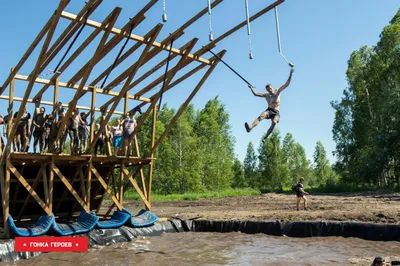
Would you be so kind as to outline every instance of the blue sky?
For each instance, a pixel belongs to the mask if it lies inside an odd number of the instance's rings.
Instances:
[[[399,0],[378,1],[374,0],[308,0],[302,1],[286,0],[279,8],[282,48],[286,57],[295,64],[295,71],[291,85],[281,96],[281,121],[278,128],[283,136],[288,132],[292,133],[297,142],[305,147],[308,156],[311,160],[316,141],[322,141],[328,152],[330,160],[335,160],[331,154],[335,147],[331,134],[334,113],[329,101],[339,100],[347,84],[345,74],[350,53],[363,45],[375,45],[383,28],[389,22],[399,7]],[[289,73],[289,68],[278,53],[274,17],[274,12],[270,12],[251,24],[254,59],[248,60],[247,28],[243,28],[218,44],[214,52],[224,49],[228,51],[224,59],[255,86],[258,91],[263,92],[265,84],[270,83],[276,88],[285,82]],[[244,158],[247,145],[251,140],[257,148],[262,135],[269,128],[269,121],[264,121],[250,133],[246,132],[243,125],[246,121],[250,123],[267,107],[265,101],[252,95],[246,84],[221,63],[192,102],[200,110],[209,99],[219,96],[231,118],[232,132],[236,139],[235,152],[241,160]],[[0,84],[4,82],[12,66],[16,64],[29,45],[55,9],[58,1],[51,0],[31,1],[14,0],[0,2],[2,20],[0,50]],[[167,20],[157,40],[161,40],[207,5],[207,0],[166,0]],[[218,36],[245,19],[244,0],[226,0],[213,10],[212,24],[214,36]],[[149,1],[145,0],[106,0],[89,19],[100,21],[116,6],[121,6],[123,10],[115,26],[120,28]],[[175,42],[174,46],[178,47],[195,37],[199,38],[195,51],[208,42],[208,17],[204,16],[184,32],[184,36]],[[200,79],[202,74],[197,74],[165,95],[162,101],[177,109]],[[133,33],[143,35],[157,23],[161,23],[162,1],[159,1],[147,14],[147,18]],[[88,48],[84,55],[66,71],[61,76],[61,81],[65,81],[88,60],[96,47],[94,45]],[[268,0],[249,0],[250,14],[253,14],[274,1]],[[98,74],[107,66],[111,64],[118,51],[116,50],[103,59],[93,73]],[[38,54],[37,50],[19,73],[29,75]],[[72,0],[66,11],[73,13],[79,12],[85,1]],[[138,55],[134,55],[111,74],[109,82],[125,67],[133,63]],[[164,51],[140,70],[138,76],[167,55]],[[73,90],[63,89],[60,94],[60,99],[66,103],[73,97]],[[16,96],[22,97],[27,86],[26,82],[16,82]],[[91,33],[92,28],[86,27],[73,50]],[[55,33],[59,35],[69,22],[63,19]],[[82,98],[78,105],[89,105],[89,96]],[[54,69],[61,55],[52,62],[48,68]],[[6,102],[0,105],[0,113],[6,113]],[[44,94],[44,100],[52,100],[52,92]],[[98,96],[98,104],[104,102],[108,96]],[[151,77],[157,77],[163,74],[163,68]],[[142,88],[151,81],[146,81],[137,88]],[[131,101],[129,107],[134,107],[138,103]],[[40,86],[34,86],[34,92],[40,89]],[[129,41],[128,47],[134,43]],[[176,58],[171,64],[177,63]]]

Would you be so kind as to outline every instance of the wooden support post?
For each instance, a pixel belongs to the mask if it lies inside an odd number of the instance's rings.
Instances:
[[[0,177],[1,187],[2,205],[3,223],[4,233],[3,231],[3,236],[5,239],[8,235],[8,223],[6,217],[8,217],[8,215],[6,215],[6,207],[7,209],[6,203],[5,192],[5,188],[4,167],[2,166],[0,166]]]
[[[157,111],[157,107],[156,104],[153,108],[152,127],[151,145],[150,149],[151,151],[154,146],[155,142],[156,126]],[[150,203],[151,203],[152,181],[153,170],[154,164],[154,159],[152,159],[152,160],[149,165],[148,184],[148,189],[147,198],[149,202]],[[154,155],[154,153],[150,153],[150,158],[153,158]]]
[[[92,175],[92,171],[90,170],[91,160],[90,160],[88,165],[87,168],[87,187],[86,185],[87,190],[86,193],[87,199],[86,203],[90,211],[91,201],[91,189]]]
[[[142,187],[145,196],[147,199],[147,191],[144,175],[143,169],[141,169],[140,172]],[[134,138],[136,154],[138,158],[139,157],[140,159],[140,152],[138,142],[137,134],[135,134]]]
[[[96,168],[95,169],[91,163],[89,167],[92,169],[90,169],[99,181],[106,191],[112,200],[116,205],[121,212],[122,210],[122,206],[120,203],[113,194],[109,188],[108,185],[101,176],[98,172]]]
[[[90,211],[90,210],[85,203],[74,189],[67,179],[61,172],[57,166],[53,163],[52,162],[52,166],[53,170],[56,174],[61,180],[74,197],[85,211],[89,213]]]
[[[53,197],[54,179],[54,171],[53,171],[51,166],[53,163],[53,159],[51,159],[49,170],[49,201],[48,206],[51,211],[53,211]],[[44,170],[45,171],[47,171],[47,165]]]
[[[54,86],[53,103],[53,108],[52,112],[53,118],[53,124],[56,120],[56,113],[58,101],[59,89],[59,77],[57,77],[54,82]]]
[[[47,176],[46,169],[45,167],[42,171],[43,182],[43,186],[44,190],[45,201],[47,205],[48,207],[50,202],[49,191],[48,181]]]
[[[111,173],[111,177],[113,186],[113,190],[114,194],[119,201],[120,201],[119,194],[119,190],[116,189],[118,189],[117,186],[116,180],[115,171],[112,171]]]
[[[43,209],[46,213],[48,215],[52,215],[52,213],[48,207],[40,198],[37,194],[32,188],[26,181],[25,179],[11,163],[9,163],[9,167],[8,168],[17,178],[31,195],[39,204]]]
[[[95,112],[94,112],[96,105],[96,89],[94,86],[92,90],[91,105],[91,110],[92,108],[90,119],[91,122],[90,127],[90,134],[89,143],[92,143],[94,139],[95,123]],[[94,150],[90,153],[93,154],[94,154],[93,152]]]
[[[123,172],[128,178],[130,182],[137,192],[141,198],[143,202],[144,203],[147,210],[151,210],[151,205],[146,198],[142,191],[139,187],[136,181],[130,174],[128,170],[124,168],[123,171]]]
[[[125,181],[124,180],[124,172],[123,172],[125,168],[124,159],[121,160],[120,171],[120,179],[119,196],[120,203],[122,206],[123,202],[123,189]]]
[[[81,169],[80,174],[80,181],[81,193],[84,201],[87,205],[88,200],[86,192],[85,183],[85,179],[82,167]]]

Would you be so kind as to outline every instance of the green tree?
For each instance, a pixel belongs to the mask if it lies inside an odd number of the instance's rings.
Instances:
[[[243,188],[247,187],[243,166],[239,159],[235,158],[232,166],[233,178],[233,182],[232,187],[235,188]]]
[[[331,174],[331,169],[329,161],[327,158],[326,151],[323,145],[320,141],[318,141],[315,148],[314,156],[314,179],[310,180],[310,185],[325,185],[329,178]]]
[[[244,177],[246,181],[247,184],[251,187],[258,187],[258,183],[259,181],[257,175],[258,177],[257,166],[257,156],[254,149],[252,142],[249,142],[247,148],[246,157],[245,155],[244,164]]]
[[[289,171],[282,148],[280,142],[281,137],[278,130],[275,130],[270,136],[265,143],[261,143],[259,147],[259,169],[260,173],[259,186],[261,188],[266,188],[275,189],[279,184],[283,184],[288,183],[289,177]]]

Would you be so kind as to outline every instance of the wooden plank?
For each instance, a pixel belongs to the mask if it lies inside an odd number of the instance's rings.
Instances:
[[[83,169],[81,169],[80,174],[80,181],[81,193],[83,197],[84,202],[87,204],[88,199],[87,197],[85,183],[85,178],[83,173]]]
[[[124,177],[124,173],[123,173],[125,165],[124,164],[124,160],[123,158],[120,166],[120,185],[119,190],[118,194],[119,192],[119,197],[120,203],[122,206],[123,202],[123,189],[125,181]]]
[[[51,27],[53,23],[54,18],[54,14],[47,22],[45,25],[31,44],[18,63],[10,74],[6,80],[0,88],[0,96],[4,92],[8,85],[14,77],[17,72],[19,71],[26,61],[29,58],[33,51],[41,41],[45,35],[49,30]],[[69,1],[62,1],[58,7],[58,10],[62,10],[68,5]]]
[[[43,186],[44,190],[45,201],[47,205],[48,207],[49,205],[50,200],[49,193],[49,188],[48,183],[47,174],[44,168],[42,171],[43,182]]]
[[[210,62],[206,59],[196,56],[192,54],[188,54],[187,57],[190,57],[189,58],[205,64],[210,64]],[[131,34],[129,37],[130,39],[147,44],[148,42],[145,38],[134,34]],[[169,47],[165,47],[160,43],[155,41],[150,45],[157,48],[161,48],[166,51],[169,51]],[[101,24],[92,20],[88,20],[86,24],[94,28],[98,28],[102,25]],[[67,12],[63,12],[62,15],[64,18],[69,19],[71,20],[76,18],[76,15]],[[113,28],[111,32],[117,35],[123,34],[123,31],[119,29]],[[172,48],[172,53],[174,53],[180,55],[184,55],[184,52],[178,49],[174,48]]]
[[[142,187],[144,194],[144,195],[147,199],[147,192],[145,180],[144,175],[143,169],[141,169],[140,172]],[[134,137],[135,146],[136,154],[139,158],[140,156],[140,152],[138,143],[137,134]]]
[[[51,86],[54,82],[51,80],[40,78],[36,78],[34,83],[44,84],[49,86],[47,88]],[[60,87],[77,90],[78,89],[80,85],[78,84],[70,85],[65,82],[59,82],[59,87]],[[96,93],[101,94],[112,96],[116,96],[119,94],[116,92],[105,92],[104,90],[96,88]],[[139,101],[150,102],[150,99],[144,98],[146,97],[138,97],[134,95],[129,95],[129,99],[137,100]],[[32,80],[27,76],[21,75],[16,73],[15,78],[17,80],[28,81]],[[86,86],[84,86],[83,89],[85,91],[92,91],[92,87]],[[8,96],[4,96],[1,98],[5,99],[8,99]],[[29,102],[34,102],[36,95],[31,101]]]
[[[121,212],[122,210],[122,206],[118,200],[113,194],[106,183],[98,172],[96,168],[93,167],[93,165],[90,165],[91,170],[93,174],[94,174],[106,191],[111,198],[112,200],[116,205]]]
[[[64,200],[68,193],[68,191],[67,186],[64,190],[63,194],[62,194],[60,202],[57,205],[54,212],[56,212],[58,211],[61,204],[63,200]],[[71,184],[75,183],[79,174],[79,172],[82,166],[78,167],[77,167],[72,178]],[[54,176],[54,172],[50,165],[50,171],[51,173],[52,171]]]
[[[87,199],[86,203],[89,209],[92,207],[90,207],[91,205],[91,189],[92,177],[92,173],[88,168],[87,170],[87,184],[86,189],[87,187],[86,196],[87,194]],[[91,164],[91,161],[90,162]],[[89,166],[88,167],[89,169]]]
[[[5,186],[5,200],[4,207],[5,205],[4,218],[4,227],[3,227],[7,238],[8,236],[9,238],[9,229],[8,220],[10,201],[10,169],[8,168],[9,166],[9,159],[7,159],[6,162],[6,167]]]
[[[5,186],[4,167],[2,166],[0,166],[0,181],[2,201],[2,205],[3,223],[3,228],[5,229],[3,235],[4,238],[7,237],[8,228],[8,224],[7,219],[8,215],[5,215],[6,209]]]
[[[91,43],[102,31],[114,17],[119,15],[122,9],[118,7],[117,7],[104,19],[102,23],[102,27],[94,30],[85,40],[79,47],[66,61],[53,76],[51,80],[53,81],[54,80],[60,76],[74,61]],[[50,86],[53,82],[44,83],[45,79],[36,79],[35,82],[45,84],[37,93],[34,99],[38,99]],[[63,84],[68,87],[69,84],[66,83],[60,83],[60,86],[63,86]],[[76,89],[79,87],[78,85]]]
[[[42,165],[37,174],[33,184],[32,187],[33,190],[36,190],[37,185],[39,184],[40,178],[42,175],[43,169],[47,166],[45,165],[46,164]],[[20,211],[18,216],[17,221],[21,221],[20,220],[25,209],[29,200],[31,199],[31,194],[28,194],[27,198],[26,198],[24,203]],[[29,182],[29,179],[26,179],[27,182]]]
[[[130,182],[137,192],[141,198],[143,202],[144,203],[147,210],[151,210],[151,205],[147,200],[144,194],[140,188],[139,187],[136,181],[130,174],[128,170],[125,167],[123,170],[124,173],[128,178]]]
[[[90,136],[89,140],[90,144],[94,139],[95,123],[95,112],[92,110],[95,110],[96,102],[96,90],[94,87],[92,91],[91,103],[91,107],[92,111],[90,115]],[[94,152],[91,152],[91,154],[94,154]]]
[[[53,108],[52,112],[53,118],[53,123],[55,123],[56,119],[56,114],[58,101],[59,89],[59,78],[58,76],[55,80],[54,85],[53,100],[52,105],[53,103]]]
[[[154,161],[153,159],[149,165],[148,182],[148,189],[147,198],[150,204],[151,202],[152,183],[153,168],[154,166]],[[154,146],[155,142],[156,126],[157,110],[157,106],[154,106],[153,108],[152,127],[152,131],[150,151]],[[150,157],[153,157],[154,153],[152,153],[151,152]]]
[[[56,174],[62,181],[67,188],[78,202],[85,211],[89,213],[90,211],[90,210],[85,203],[80,197],[66,178],[61,172],[58,168],[53,162],[52,165],[53,170]]]
[[[43,209],[46,213],[48,215],[52,215],[52,213],[48,207],[40,198],[37,194],[32,188],[26,181],[24,178],[12,164],[10,162],[8,169],[15,175],[25,188],[38,203]]]
[[[23,108],[25,107],[28,98],[32,90],[34,83],[34,79],[38,76],[39,72],[38,70],[44,59],[44,56],[46,52],[54,33],[60,17],[62,10],[66,3],[69,3],[70,0],[61,0],[57,10],[53,17],[51,24],[44,43],[33,71],[31,73],[32,80],[30,80],[22,101],[16,118],[10,132],[9,137],[11,140],[15,137],[17,126],[16,126],[19,122],[23,114]],[[7,142],[7,146],[10,147],[10,142]],[[4,156],[2,159],[3,160]]]
[[[48,205],[50,210],[52,211],[53,209],[54,186],[54,170],[53,172],[50,166],[49,168],[49,201]],[[46,171],[47,165],[44,171]],[[53,163],[53,161],[50,162]]]
[[[100,129],[95,136],[93,141],[90,144],[90,150],[92,154],[92,152],[94,148],[95,142],[103,131],[105,130],[105,126],[106,126],[122,98],[128,91],[127,87],[131,82],[139,69],[145,61],[147,53],[151,47],[149,44],[147,44],[140,56],[138,60],[135,64],[136,65],[134,69],[132,71],[130,75],[125,82],[125,83],[119,94],[115,99],[110,111],[107,115],[105,119],[101,121]],[[155,40],[162,28],[162,24],[158,24],[157,31],[153,33],[154,34],[150,37],[150,41]]]

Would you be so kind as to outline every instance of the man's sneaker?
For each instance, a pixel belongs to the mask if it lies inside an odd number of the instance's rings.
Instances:
[[[245,126],[246,130],[249,134],[250,130],[250,129],[248,124],[246,121]]]

